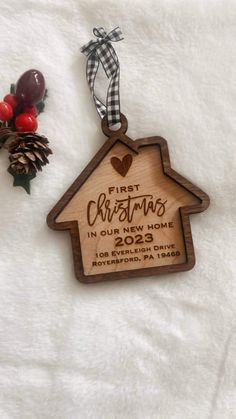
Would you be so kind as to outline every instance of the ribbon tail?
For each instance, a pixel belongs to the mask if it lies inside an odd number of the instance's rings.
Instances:
[[[106,115],[106,107],[104,103],[95,95],[94,90],[94,85],[96,76],[99,66],[99,60],[96,54],[96,53],[90,55],[87,61],[87,67],[86,71],[88,84],[94,100],[96,109],[101,119],[102,118]]]
[[[115,124],[120,122],[120,104],[119,83],[119,76],[120,72],[119,65],[116,70],[113,74],[110,81],[107,94],[106,109],[107,121],[108,119],[108,125],[111,126]]]

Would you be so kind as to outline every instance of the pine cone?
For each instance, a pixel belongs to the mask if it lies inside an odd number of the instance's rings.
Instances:
[[[40,135],[35,133],[18,133],[17,138],[10,143],[8,147],[8,150],[10,154],[9,159],[11,163],[10,164],[9,169],[17,173],[22,174],[30,174],[34,173],[38,170],[42,171],[42,166],[43,166],[50,162],[48,161],[47,156],[52,153],[51,149],[47,145],[49,142],[46,137]]]
[[[0,126],[0,148],[2,147],[7,140],[16,136],[17,134],[10,129],[12,128],[10,128],[3,123],[1,123]]]

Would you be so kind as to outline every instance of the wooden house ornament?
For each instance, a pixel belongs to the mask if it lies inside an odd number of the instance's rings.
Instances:
[[[88,283],[121,278],[148,276],[190,270],[195,265],[195,258],[189,218],[190,214],[204,211],[209,206],[209,197],[201,190],[171,168],[166,140],[158,136],[139,139],[134,141],[125,135],[128,125],[125,116],[121,114],[121,126],[116,132],[109,129],[106,118],[102,119],[102,129],[108,139],[95,156],[48,215],[47,221],[50,228],[57,230],[69,230],[71,237],[75,271],[78,280]]]

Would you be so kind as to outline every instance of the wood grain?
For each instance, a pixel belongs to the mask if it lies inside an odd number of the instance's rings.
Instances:
[[[132,141],[125,133],[127,129],[127,119],[122,115],[121,126],[118,131],[110,131],[105,118],[102,122],[102,127],[104,132],[109,138],[81,174],[48,215],[47,222],[50,227],[57,230],[69,230],[71,235],[74,263],[76,276],[80,281],[88,283],[114,279],[152,275],[189,270],[194,266],[195,259],[189,217],[190,214],[203,211],[209,206],[209,197],[201,190],[171,168],[168,151],[167,143],[162,137],[150,137]]]

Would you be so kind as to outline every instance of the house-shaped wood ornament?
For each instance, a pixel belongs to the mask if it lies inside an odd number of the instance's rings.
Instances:
[[[75,271],[77,277],[80,281],[88,283],[114,279],[155,275],[189,270],[195,265],[195,258],[189,218],[190,214],[204,211],[209,206],[209,197],[201,190],[171,168],[166,140],[158,136],[133,140],[126,136],[127,120],[122,114],[120,127],[116,132],[108,128],[106,117],[102,121],[102,130],[109,138],[91,161],[48,215],[47,221],[52,230],[69,230],[71,237]]]

